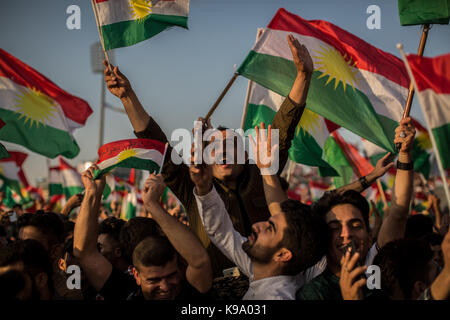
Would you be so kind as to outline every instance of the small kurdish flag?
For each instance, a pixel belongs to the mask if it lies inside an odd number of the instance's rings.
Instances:
[[[49,170],[49,183],[48,187],[49,193],[49,197],[51,197],[55,195],[63,195],[63,180],[61,170],[59,166],[57,167],[50,167]]]
[[[307,47],[313,59],[314,65],[306,106],[311,111],[390,151],[395,152],[394,140],[396,127],[401,119],[408,92],[409,82],[406,70],[400,59],[373,46],[352,34],[329,22],[320,20],[306,20],[281,8],[263,32],[247,57],[238,70],[239,74],[283,96],[288,95],[297,73],[286,37],[290,33]]]
[[[150,171],[151,172],[159,170],[164,160],[165,153],[168,145],[155,140],[145,139],[131,139],[129,140],[121,140],[103,145],[98,151],[99,159],[96,165],[100,168],[94,174],[95,179],[104,174],[109,172],[116,167],[132,168]]]
[[[99,26],[104,45],[104,49],[108,50],[116,48],[130,46],[150,38],[170,27],[175,26],[179,26],[187,29],[187,24],[189,8],[189,0],[94,0],[94,9],[97,13]]]
[[[81,176],[78,171],[60,157],[59,160],[60,164],[59,167],[60,167],[63,184],[63,192],[67,200],[74,195],[82,192],[84,188],[81,181]]]
[[[50,80],[40,73],[0,48],[0,118],[5,125],[0,129],[0,140],[12,142],[23,146],[32,151],[50,158],[62,155],[68,158],[73,158],[78,155],[80,149],[72,135],[74,130],[84,126],[92,111],[87,102],[70,94],[59,87]]]
[[[22,166],[28,155],[24,153],[20,152],[9,151],[10,157],[8,158],[0,159],[0,179],[3,183],[2,188],[8,187],[15,192],[21,196],[21,184],[28,188],[28,184],[29,185],[27,180],[22,169]]]

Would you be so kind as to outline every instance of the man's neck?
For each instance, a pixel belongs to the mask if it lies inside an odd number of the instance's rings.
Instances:
[[[253,262],[253,280],[255,281],[260,280],[266,278],[282,275],[282,273],[278,266],[276,266],[269,264],[260,264],[254,261]]]

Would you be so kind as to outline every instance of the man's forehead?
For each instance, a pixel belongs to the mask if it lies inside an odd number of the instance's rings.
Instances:
[[[328,223],[332,221],[346,221],[354,219],[362,219],[362,215],[359,209],[356,207],[350,204],[343,204],[341,205],[337,205],[330,209],[326,215],[325,219],[327,224]]]

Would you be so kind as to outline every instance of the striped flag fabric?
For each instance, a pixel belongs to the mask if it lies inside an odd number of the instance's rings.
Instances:
[[[188,29],[187,24],[189,8],[189,0],[94,0],[95,9],[98,16],[98,21],[102,36],[105,50],[108,50],[116,48],[130,46],[150,38],[172,26],[178,26]]]
[[[81,181],[81,177],[80,173],[63,159],[60,156],[59,161],[59,167],[60,167],[63,184],[63,193],[67,200],[74,195],[82,192],[84,188]]]
[[[401,60],[396,57],[373,46],[352,34],[329,22],[320,20],[306,20],[281,8],[263,32],[251,51],[239,68],[238,73],[283,96],[287,96],[295,79],[297,73],[286,37],[291,34],[307,47],[313,59],[314,68],[306,104],[308,109],[370,141],[390,151],[395,152],[394,140],[396,127],[401,118],[409,87],[409,82],[406,70]]]
[[[78,155],[80,149],[72,135],[74,130],[84,126],[92,111],[87,102],[70,94],[59,87],[43,75],[26,64],[0,48],[0,117],[5,124],[0,130],[0,140],[12,142],[23,146],[32,151],[50,158],[62,155],[67,158],[73,158]]]
[[[13,151],[9,151],[10,157],[8,158],[0,159],[0,179],[2,182],[2,189],[8,187],[16,193],[21,196],[21,185],[28,187],[29,185],[26,177],[22,169],[22,165],[28,156],[26,153]]]
[[[128,140],[121,140],[103,145],[98,151],[99,158],[97,164],[99,170],[94,171],[94,178],[97,178],[102,175],[111,171],[116,167],[134,168],[136,169],[147,170],[151,172],[158,171],[165,155],[166,148],[166,144],[155,140],[145,139],[130,139]]]
[[[49,170],[49,177],[48,179],[49,183],[48,187],[49,193],[49,197],[51,197],[55,195],[63,195],[63,179],[60,167],[58,166],[56,167],[50,167]]]
[[[425,116],[429,121],[430,129],[435,139],[439,155],[444,169],[450,168],[450,54],[443,55],[432,58],[418,56],[410,53],[407,58],[416,83],[419,97]]]
[[[398,6],[400,22],[402,26],[409,25],[432,24],[448,24],[450,15],[450,0],[398,0]]]

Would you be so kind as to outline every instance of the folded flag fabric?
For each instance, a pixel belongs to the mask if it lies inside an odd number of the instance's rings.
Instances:
[[[434,58],[422,57],[413,54],[409,54],[407,58],[416,83],[419,97],[426,117],[429,121],[430,129],[434,137],[443,168],[446,169],[450,168],[450,54],[442,55]]]
[[[9,151],[10,157],[8,158],[0,159],[0,179],[2,182],[2,189],[8,187],[16,193],[21,196],[21,185],[28,187],[28,182],[26,177],[22,169],[22,166],[28,155],[21,152]]]
[[[398,3],[400,22],[402,26],[408,25],[429,24],[448,24],[450,15],[450,0],[399,0]]]
[[[189,8],[189,0],[95,0],[94,3],[98,14],[98,18],[104,43],[105,50],[134,45],[139,42],[146,40],[172,26],[179,26],[187,29],[187,24]]]
[[[289,156],[292,161],[310,166],[314,166],[318,167],[322,176],[335,176],[339,174],[323,159],[324,153],[323,149],[326,141],[331,131],[335,130],[336,126],[332,123],[321,116],[306,108],[297,127],[289,152]],[[283,101],[284,97],[256,83],[252,83],[250,89],[246,116],[244,126],[245,131],[253,128],[263,122],[267,125],[271,123]]]
[[[63,195],[63,180],[61,170],[59,166],[57,167],[50,167],[49,170],[49,184],[48,188],[49,192],[49,197],[51,197],[55,195]]]
[[[0,159],[9,158],[10,156],[10,155],[7,150],[3,145],[4,144],[0,144]]]
[[[352,34],[326,21],[316,20],[308,21],[283,9],[279,9],[267,28],[263,32],[247,57],[238,70],[240,74],[283,96],[288,95],[297,73],[286,37],[290,33],[307,47],[313,59],[314,67],[306,105],[308,109],[370,141],[390,151],[395,152],[394,140],[396,127],[402,115],[408,92],[409,84],[406,70],[401,60],[396,57],[373,46]]]
[[[64,160],[60,156],[59,161],[59,167],[60,167],[63,184],[63,193],[67,200],[74,195],[82,192],[84,188],[81,181],[81,176],[79,172]]]
[[[165,155],[166,148],[165,144],[155,140],[145,139],[132,139],[128,140],[121,140],[103,145],[98,151],[99,158],[97,164],[99,170],[94,171],[94,179],[110,171],[116,167],[132,168],[150,171],[151,172],[158,171]]]
[[[92,111],[87,102],[66,92],[40,73],[0,48],[0,117],[5,124],[0,130],[0,140],[12,142],[23,146],[32,151],[50,158],[60,155],[69,158],[73,158],[78,155],[80,149],[72,135],[74,130],[84,126]]]

